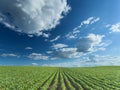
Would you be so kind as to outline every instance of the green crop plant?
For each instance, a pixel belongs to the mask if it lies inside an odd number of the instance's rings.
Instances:
[[[50,67],[30,66],[0,66],[0,90],[120,90],[120,67],[118,66],[113,66],[95,67],[90,67],[72,68],[68,68]]]

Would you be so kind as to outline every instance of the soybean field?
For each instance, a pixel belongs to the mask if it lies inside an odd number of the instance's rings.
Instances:
[[[112,66],[94,67],[89,67],[73,68],[69,68],[51,67],[47,67],[29,66],[0,66],[0,90],[120,90],[120,67],[118,66]]]

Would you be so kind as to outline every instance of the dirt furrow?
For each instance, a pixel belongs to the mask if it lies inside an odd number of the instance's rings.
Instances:
[[[83,90],[89,90],[87,89],[86,89],[81,81],[79,81],[79,84],[78,81],[79,80],[77,80],[73,77],[70,75],[68,76],[71,77],[77,84],[78,82],[79,86],[80,84]],[[64,71],[65,75],[68,75],[65,73]]]
[[[63,74],[63,78],[66,88],[66,90],[69,90],[69,86],[68,85],[64,75]]]
[[[43,83],[37,90],[42,90],[40,88],[44,86],[49,79],[54,75],[54,73],[50,75]]]
[[[65,74],[63,73],[65,85],[66,86],[66,90],[77,90],[72,84],[71,82]],[[66,77],[66,78],[65,79],[65,77]]]
[[[48,80],[54,75],[54,73],[49,77],[48,78],[41,86],[41,87],[45,85]]]
[[[56,76],[57,78],[57,73],[59,72],[57,72],[51,82],[47,90],[51,90],[51,88],[54,84]]]
[[[76,90],[87,90],[83,87],[78,83],[71,77],[64,72],[63,72],[70,82],[71,84],[75,89]]]
[[[60,79],[60,70],[59,68],[58,80],[58,82],[56,90],[61,90],[61,86]]]

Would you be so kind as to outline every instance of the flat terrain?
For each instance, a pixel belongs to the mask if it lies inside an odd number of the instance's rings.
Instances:
[[[12,66],[0,66],[0,90],[120,90],[120,67],[118,66],[113,66],[95,67],[77,68],[66,68],[48,67],[32,67],[26,66],[22,67]]]

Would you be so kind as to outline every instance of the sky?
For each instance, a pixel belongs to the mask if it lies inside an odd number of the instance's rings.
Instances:
[[[119,43],[120,35],[120,0],[92,0],[92,2],[89,0],[50,0],[52,1],[44,0],[0,0],[0,65],[4,65],[27,66],[51,66],[76,67],[93,66],[97,66],[120,65],[120,41]]]

